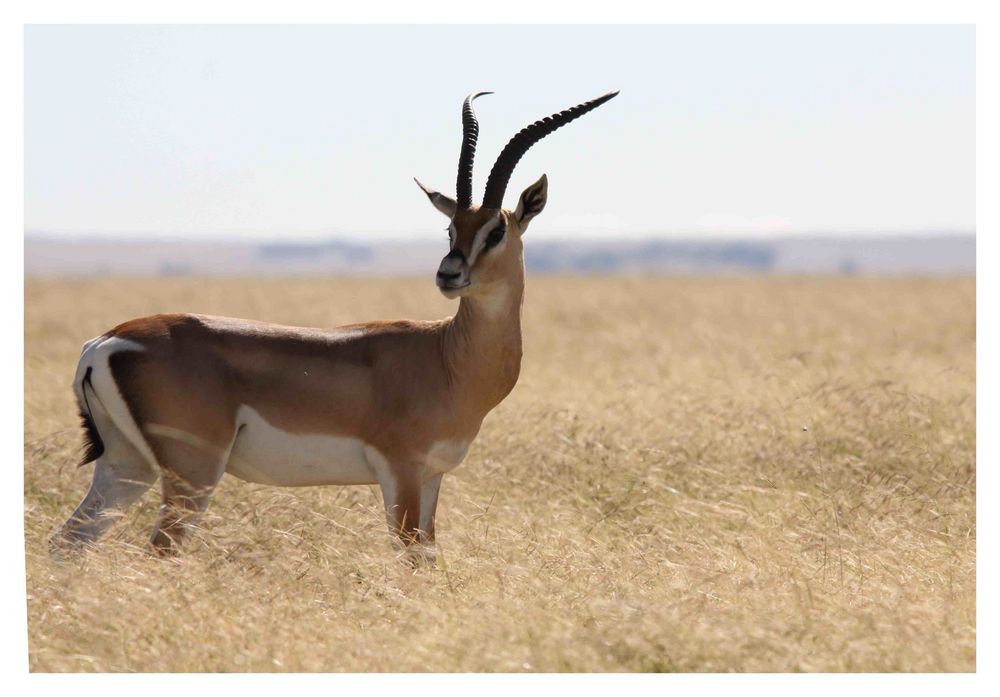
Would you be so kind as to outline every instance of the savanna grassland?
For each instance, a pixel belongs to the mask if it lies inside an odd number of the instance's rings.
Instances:
[[[975,280],[529,278],[524,315],[524,358],[520,384],[488,418],[464,465],[444,479],[438,513],[438,566],[414,571],[394,560],[376,487],[277,489],[224,478],[201,529],[179,559],[154,559],[145,548],[159,498],[153,490],[132,508],[98,548],[68,562],[50,559],[47,538],[80,502],[93,467],[76,468],[81,442],[70,385],[82,342],[127,318],[160,311],[186,310],[316,326],[393,317],[438,318],[454,311],[430,280],[159,280],[27,281],[25,314],[25,519],[30,667],[33,671],[970,671],[976,668],[975,581]]]

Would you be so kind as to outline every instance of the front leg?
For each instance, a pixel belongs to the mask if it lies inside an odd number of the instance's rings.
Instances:
[[[396,546],[405,558],[413,562],[413,554],[409,549],[421,541],[419,528],[421,508],[421,467],[413,464],[397,464],[386,463],[385,467],[379,468],[378,477],[389,527],[394,536]]]
[[[385,518],[401,549],[408,547],[419,540],[420,508],[420,473],[418,468],[410,465],[389,468],[386,472],[379,472],[379,486],[382,490],[382,502],[385,507]]]
[[[436,563],[435,524],[438,495],[443,475],[437,474],[424,480],[421,486],[421,506],[418,532],[420,541],[419,550],[421,561],[431,564]]]
[[[435,537],[435,524],[438,496],[443,474],[437,474],[424,480],[421,487],[421,505],[419,523],[420,539],[430,545],[433,545]]]
[[[436,558],[433,544],[434,534],[434,512],[437,507],[437,492],[442,480],[439,474],[424,481],[425,467],[421,464],[408,462],[397,464],[385,462],[378,470],[379,487],[382,491],[382,501],[385,506],[385,515],[401,558],[414,565],[429,562],[433,563]]]

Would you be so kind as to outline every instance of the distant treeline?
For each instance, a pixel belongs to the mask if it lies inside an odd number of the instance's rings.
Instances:
[[[790,236],[770,239],[619,239],[543,241],[529,237],[525,242],[526,265],[532,273],[626,274],[631,273],[700,275],[715,274],[967,275],[976,273],[976,242],[973,234],[912,234],[892,236]],[[447,251],[446,241],[350,241],[336,238],[314,241],[276,240],[272,242],[239,241],[67,238],[30,234],[25,237],[25,274],[48,276],[84,276],[104,274],[143,275],[243,275],[298,276],[355,274],[368,275],[413,275],[431,272]]]
[[[777,256],[773,243],[745,241],[713,243],[650,241],[635,244],[590,246],[581,248],[570,244],[558,243],[526,245],[526,267],[540,273],[572,271],[601,273],[629,269],[655,270],[673,267],[710,268],[735,268],[762,273],[770,272]]]

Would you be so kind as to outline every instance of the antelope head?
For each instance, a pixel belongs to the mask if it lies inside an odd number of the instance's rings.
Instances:
[[[504,283],[523,267],[523,249],[521,238],[531,220],[544,210],[547,199],[547,179],[544,174],[521,194],[516,208],[512,211],[502,207],[503,197],[516,164],[530,147],[555,130],[615,97],[616,91],[542,119],[524,128],[509,141],[500,154],[488,177],[482,204],[477,206],[472,201],[472,180],[474,159],[479,129],[472,104],[475,99],[491,92],[471,93],[464,101],[462,110],[463,138],[459,161],[455,200],[416,181],[433,206],[449,218],[450,251],[441,261],[436,277],[437,286],[447,298],[487,293],[498,284]]]

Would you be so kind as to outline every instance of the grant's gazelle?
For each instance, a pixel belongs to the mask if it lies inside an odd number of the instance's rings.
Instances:
[[[410,559],[433,558],[437,498],[443,475],[461,464],[485,417],[512,390],[518,378],[522,353],[521,312],[524,284],[522,235],[547,202],[547,180],[544,175],[522,193],[514,211],[501,206],[512,171],[524,153],[544,136],[615,97],[613,92],[537,121],[516,134],[503,149],[489,175],[481,206],[472,203],[472,169],[479,127],[471,103],[485,92],[466,97],[462,111],[463,133],[455,200],[418,183],[433,205],[449,218],[450,250],[439,265],[435,282],[446,298],[461,298],[456,316],[438,321],[381,321],[323,329],[291,327],[249,320],[191,314],[163,314],[127,321],[84,345],[73,384],[87,441],[84,463],[96,461],[92,485],[83,501],[53,539],[58,547],[95,541],[111,523],[108,511],[124,509],[161,477],[162,503],[151,541],[158,551],[172,551],[206,507],[220,478],[227,472],[246,481],[282,486],[379,484],[389,523]]]

